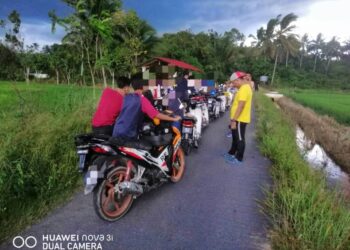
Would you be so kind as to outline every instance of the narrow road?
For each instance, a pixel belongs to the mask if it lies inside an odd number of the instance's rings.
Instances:
[[[168,184],[137,199],[129,213],[122,219],[114,223],[108,223],[98,218],[93,209],[91,195],[85,196],[81,192],[75,195],[72,201],[54,211],[39,223],[26,230],[19,235],[24,237],[33,236],[37,238],[37,246],[33,249],[43,249],[43,235],[73,234],[82,237],[86,235],[113,235],[113,240],[109,241],[100,239],[92,242],[101,243],[102,249],[108,250],[125,249],[236,249],[264,249],[268,242],[266,236],[267,220],[261,212],[257,201],[264,198],[262,188],[270,183],[268,171],[269,161],[260,155],[255,139],[254,130],[254,123],[248,126],[246,137],[247,143],[245,161],[241,166],[234,166],[226,164],[221,154],[229,148],[231,139],[226,137],[227,129],[228,113],[224,117],[211,123],[209,127],[205,129],[199,149],[186,158],[187,168],[183,180],[177,184]],[[75,249],[66,241],[59,245],[51,245],[51,249]],[[0,246],[1,250],[17,249],[12,246],[12,241]],[[83,249],[90,249],[85,244]],[[46,249],[50,249],[46,243]]]

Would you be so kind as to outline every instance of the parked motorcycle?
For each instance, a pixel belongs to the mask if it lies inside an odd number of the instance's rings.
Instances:
[[[212,120],[217,119],[220,115],[220,108],[221,104],[219,100],[217,100],[216,95],[216,93],[210,93],[207,97],[208,102],[208,106],[209,118]]]
[[[226,109],[226,105],[227,101],[226,96],[221,92],[219,92],[217,98],[220,99],[220,112],[221,114],[225,113]]]
[[[206,95],[198,94],[192,94],[190,97],[190,102],[191,108],[190,110],[200,109],[202,111],[198,113],[200,113],[202,117],[201,120],[202,120],[201,123],[202,128],[207,127],[209,124],[209,113],[207,104],[207,100],[205,96]],[[197,119],[199,118],[197,117],[196,117]]]
[[[225,91],[224,94],[226,97],[227,102],[226,103],[226,110],[229,110],[230,106],[231,107],[233,100],[233,94],[229,91]]]
[[[168,122],[154,123],[150,122],[143,125],[139,141],[125,141],[118,138],[110,138],[102,135],[84,134],[76,137],[75,141],[79,158],[79,171],[84,174],[85,190],[85,194],[93,192],[93,201],[95,210],[99,217],[107,221],[115,221],[121,218],[127,213],[135,199],[144,193],[159,187],[164,183],[169,181],[175,183],[180,181],[184,175],[185,167],[185,162],[184,153],[181,147],[181,134],[179,130]]]
[[[185,116],[182,120],[182,144],[181,144],[185,154],[187,155],[191,152],[192,148],[198,148],[199,142],[200,137],[199,136],[197,132],[196,134],[196,127],[197,121],[195,117],[189,116]]]

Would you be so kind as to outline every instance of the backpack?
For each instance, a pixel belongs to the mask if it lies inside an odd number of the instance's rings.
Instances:
[[[122,109],[120,114],[116,120],[113,131],[113,137],[121,137],[127,139],[136,139],[138,134],[139,129],[142,123],[144,117],[141,106],[141,96],[137,94],[129,94],[124,96],[123,104]]]

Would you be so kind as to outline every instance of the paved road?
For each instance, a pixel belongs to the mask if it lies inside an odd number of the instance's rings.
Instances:
[[[25,236],[32,235],[38,239],[37,249],[43,249],[43,235],[52,234],[78,234],[80,238],[84,235],[113,235],[113,241],[92,241],[96,243],[100,242],[104,250],[127,249],[245,249],[264,249],[267,243],[266,234],[267,221],[262,214],[256,199],[263,200],[262,186],[269,184],[270,180],[268,173],[269,161],[260,155],[255,141],[253,124],[247,128],[247,145],[245,162],[240,166],[229,166],[220,155],[227,150],[230,144],[230,139],[225,136],[227,129],[227,115],[214,122],[205,130],[199,150],[187,157],[187,169],[183,180],[177,184],[168,184],[159,189],[146,194],[134,202],[133,207],[123,219],[114,223],[108,223],[101,220],[95,214],[92,205],[92,195],[84,196],[81,192],[75,195],[72,201],[54,211],[39,223],[18,235]],[[15,249],[11,242],[0,246],[1,250]],[[63,242],[62,247],[66,249],[73,246]],[[51,249],[59,249],[59,245],[51,245]]]

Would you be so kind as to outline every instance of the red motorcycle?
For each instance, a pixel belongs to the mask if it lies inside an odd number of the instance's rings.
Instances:
[[[184,153],[181,147],[181,132],[169,122],[162,122],[157,121],[146,123],[143,125],[139,140],[131,141],[126,141],[116,138],[111,138],[102,135],[84,134],[76,137],[75,141],[79,158],[79,170],[84,173],[85,189],[85,194],[93,192],[93,202],[96,213],[103,219],[107,221],[116,221],[126,214],[130,208],[135,198],[146,192],[157,188],[169,181],[175,183],[180,181],[184,175],[185,167],[185,160]]]

